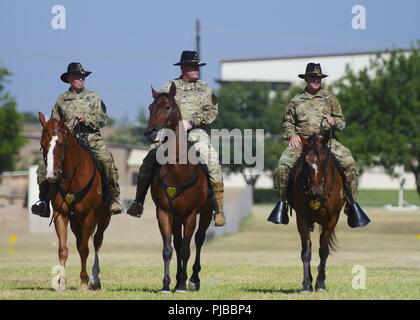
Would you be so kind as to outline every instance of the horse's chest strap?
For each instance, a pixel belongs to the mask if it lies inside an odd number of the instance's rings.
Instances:
[[[182,193],[186,190],[192,187],[197,182],[198,178],[198,174],[199,166],[196,166],[196,167],[193,178],[188,182],[184,184],[177,186],[167,184],[161,177],[160,181],[160,185],[164,191],[167,198],[170,203]]]

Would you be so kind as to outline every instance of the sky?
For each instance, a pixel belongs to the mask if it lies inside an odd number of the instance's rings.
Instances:
[[[92,73],[87,79],[86,86],[100,95],[107,106],[108,114],[122,122],[134,122],[141,108],[147,107],[152,101],[150,86],[160,89],[164,83],[179,76],[179,68],[172,65],[179,60],[182,50],[195,50],[195,21],[199,18],[201,25],[201,60],[208,64],[202,68],[202,79],[208,82],[215,90],[218,86],[215,80],[220,78],[220,62],[227,59],[272,57],[379,50],[397,48],[409,48],[420,36],[420,0],[383,1],[379,0],[320,0],[316,1],[302,0],[287,1],[273,0],[217,0],[197,1],[125,0],[115,1],[83,0],[0,0],[0,65],[10,70],[13,74],[6,88],[17,100],[19,111],[44,112],[48,116],[57,97],[69,88],[59,78],[70,62],[79,62]],[[366,11],[366,30],[356,30],[352,28],[352,8],[356,5],[362,5]],[[56,4],[65,7],[65,29],[54,29],[51,24],[57,14],[51,11]],[[297,75],[305,70],[296,70]]]

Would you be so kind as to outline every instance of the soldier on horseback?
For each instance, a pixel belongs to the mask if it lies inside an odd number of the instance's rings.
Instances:
[[[269,220],[274,223],[280,223],[287,224],[288,220],[287,213],[287,187],[290,173],[294,165],[299,158],[302,152],[302,142],[300,136],[307,137],[314,133],[319,134],[321,122],[324,128],[333,128],[339,131],[343,130],[345,126],[345,121],[340,104],[335,96],[321,88],[321,80],[328,76],[322,73],[320,64],[312,63],[308,63],[305,74],[298,74],[300,78],[304,79],[307,85],[304,91],[293,97],[286,109],[283,125],[283,138],[288,142],[288,146],[284,151],[281,156],[274,174],[274,186],[278,193],[279,201]],[[357,191],[358,175],[355,161],[349,149],[343,146],[334,136],[331,142],[331,151],[334,156],[343,169],[350,194],[347,195],[344,213],[350,216],[352,223],[351,227],[364,227],[368,222],[368,218],[361,214],[361,210],[352,210],[352,208],[356,208],[354,200]]]
[[[223,179],[220,165],[218,161],[218,154],[214,148],[210,145],[208,135],[204,128],[207,125],[211,123],[216,119],[218,112],[218,101],[216,96],[206,82],[199,79],[200,73],[199,68],[207,64],[200,61],[197,52],[193,51],[183,51],[179,62],[174,64],[180,66],[182,73],[180,77],[164,85],[161,92],[169,92],[172,82],[176,87],[176,92],[175,99],[181,112],[183,125],[186,131],[194,130],[189,133],[188,137],[189,141],[193,142],[196,149],[203,155],[209,156],[206,162],[208,170],[210,182],[213,193],[213,201],[215,212],[214,220],[216,226],[223,226],[225,223],[225,218],[223,210]],[[136,217],[140,217],[143,211],[144,202],[147,191],[152,180],[156,163],[156,156],[154,151],[158,145],[153,144],[148,154],[143,161],[138,174],[136,198],[127,212],[128,214]]]
[[[67,72],[63,73],[60,78],[63,82],[71,84],[69,90],[59,96],[52,110],[51,117],[59,120],[63,120],[68,127],[72,129],[79,125],[83,126],[84,137],[91,148],[96,159],[103,165],[105,178],[108,183],[112,197],[110,205],[110,212],[113,214],[119,214],[123,210],[119,200],[120,192],[118,181],[119,176],[118,171],[111,153],[106,147],[100,133],[100,128],[105,126],[107,119],[106,108],[99,95],[85,88],[85,79],[91,72],[85,71],[81,64],[73,62],[68,65]],[[32,213],[44,217],[50,217],[49,198],[49,188],[50,184],[46,178],[46,167],[45,160],[41,159],[38,164],[37,177],[37,181],[40,189],[39,196],[39,200],[32,207]]]

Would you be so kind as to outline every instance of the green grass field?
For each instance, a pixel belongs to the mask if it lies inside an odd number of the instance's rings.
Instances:
[[[393,213],[371,208],[367,211],[373,222],[366,228],[358,230],[348,228],[343,215],[337,228],[338,248],[327,261],[327,291],[319,293],[300,293],[302,277],[302,265],[300,259],[300,242],[293,216],[288,226],[274,225],[265,221],[271,206],[259,205],[254,207],[253,214],[243,222],[240,233],[209,241],[204,245],[202,257],[201,290],[197,292],[163,294],[159,292],[163,273],[160,241],[132,245],[114,241],[109,233],[101,254],[101,269],[102,291],[78,291],[79,281],[79,258],[74,245],[74,236],[69,236],[70,252],[67,270],[68,283],[66,292],[55,292],[51,287],[51,268],[57,264],[57,248],[50,240],[55,238],[23,238],[12,254],[5,240],[0,243],[0,299],[217,299],[276,299],[280,300],[297,299],[420,299],[420,240],[417,236],[420,232],[420,212]],[[366,271],[366,289],[352,289],[353,276],[352,269],[354,265],[362,265]],[[313,233],[312,272],[315,278],[318,261],[318,232],[317,227]],[[174,257],[171,264],[171,274],[174,287],[176,263]],[[90,267],[93,259],[91,253],[89,260]]]

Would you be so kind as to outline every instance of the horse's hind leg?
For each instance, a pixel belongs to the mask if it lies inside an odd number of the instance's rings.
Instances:
[[[102,222],[102,221],[98,223],[98,227],[93,240],[94,244],[95,254],[94,264],[92,268],[92,275],[89,281],[89,289],[94,290],[101,289],[101,284],[99,276],[100,271],[99,256],[99,251],[101,247],[103,240],[104,231],[105,231],[109,224],[111,216],[107,212],[107,216],[105,217],[105,221]]]
[[[173,252],[172,243],[172,220],[173,218],[172,213],[157,208],[157,214],[160,232],[161,232],[163,244],[163,252],[162,252],[164,263],[164,269],[163,286],[161,291],[165,293],[170,291],[170,281],[171,283],[170,274],[170,261],[172,257]]]
[[[61,291],[65,290],[66,281],[65,270],[65,265],[68,257],[67,236],[68,221],[68,217],[61,214],[55,211],[54,213],[55,221],[54,223],[56,232],[59,242],[58,254],[60,263],[60,273],[58,278],[57,276],[57,283],[54,284],[54,286],[57,291]]]
[[[212,216],[211,208],[207,211],[201,212],[200,215],[199,227],[195,235],[196,253],[195,261],[193,267],[193,272],[191,277],[190,277],[188,289],[190,291],[198,291],[200,288],[200,282],[199,273],[201,270],[201,265],[200,260],[201,250],[205,240],[206,232],[211,222]]]
[[[175,291],[186,291],[187,289],[186,280],[187,282],[187,269],[188,261],[190,257],[190,246],[191,240],[195,230],[196,224],[196,213],[191,213],[187,218],[184,225],[182,245],[180,250],[181,264],[181,268],[175,289]]]
[[[337,221],[333,221],[327,226],[322,226],[322,231],[320,237],[320,250],[319,248],[320,263],[318,267],[318,274],[316,279],[315,290],[318,291],[325,290],[326,288],[325,284],[326,274],[325,275],[326,269],[326,262],[329,255],[329,247],[334,233],[334,229]]]
[[[325,284],[326,273],[325,275],[326,267],[326,261],[328,257],[329,253],[328,241],[326,233],[327,232],[323,230],[321,235],[320,238],[320,247],[319,249],[320,263],[318,267],[318,274],[316,279],[315,290],[317,291],[324,290],[326,289]]]
[[[89,253],[89,240],[91,235],[93,231],[94,225],[93,221],[94,219],[94,214],[92,209],[84,220],[83,225],[81,229],[82,232],[78,248],[79,253],[81,260],[81,267],[80,278],[81,280],[80,289],[84,290],[88,289],[88,285],[89,277],[86,268],[86,264]]]
[[[303,263],[303,267],[304,275],[302,283],[303,287],[303,291],[313,291],[312,281],[313,279],[311,273],[310,265],[311,257],[311,250],[310,227],[308,222],[304,220],[303,221],[297,217],[298,229],[301,239],[302,250],[301,253],[301,258]]]
[[[182,236],[182,224],[178,217],[174,217],[172,229],[172,233],[174,238],[174,246],[176,254],[177,262],[177,271],[176,276],[177,284],[180,282],[182,270],[182,266],[181,249],[183,239]]]

